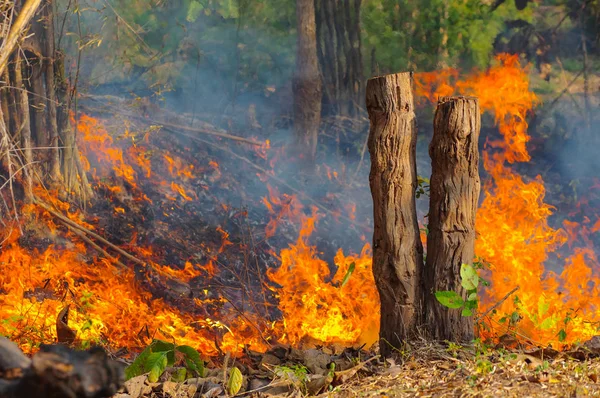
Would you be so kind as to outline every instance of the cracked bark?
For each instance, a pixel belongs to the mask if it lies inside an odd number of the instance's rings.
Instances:
[[[450,309],[443,306],[437,301],[434,295],[435,291],[456,291],[466,300],[466,292],[461,285],[460,272],[461,264],[465,263],[472,264],[474,256],[475,236],[475,218],[480,189],[478,143],[480,128],[480,115],[478,99],[463,97],[444,97],[439,99],[434,119],[434,135],[428,151],[432,160],[432,174],[430,182],[430,201],[426,264],[423,275],[425,312],[425,328],[429,336],[435,339],[459,342],[472,341],[474,334],[473,317],[463,317],[460,309]]]
[[[370,79],[367,84],[366,103],[371,124],[368,145],[371,158],[370,184],[374,207],[373,272],[381,303],[380,348],[382,355],[387,356],[409,339],[415,331],[417,318],[420,313],[420,277],[423,266],[423,251],[416,214],[415,191],[417,184],[416,161],[416,123],[412,88],[413,78],[411,73],[401,73]]]

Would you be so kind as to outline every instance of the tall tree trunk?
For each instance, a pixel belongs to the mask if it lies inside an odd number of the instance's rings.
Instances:
[[[46,58],[43,63],[44,67],[46,88],[47,115],[49,131],[49,143],[51,148],[49,174],[52,182],[59,183],[61,179],[59,141],[59,137],[57,117],[56,91],[54,61],[55,56],[54,33],[54,28],[53,7],[52,0],[46,0],[44,9],[45,19],[44,23],[46,30],[46,36],[44,41],[46,52],[50,57]]]
[[[424,299],[426,310],[425,326],[430,336],[437,339],[460,342],[472,341],[474,334],[472,317],[463,317],[460,309],[450,309],[437,302],[434,293],[438,291],[455,291],[466,300],[466,292],[461,285],[460,269],[462,264],[472,264],[474,257],[475,235],[475,218],[480,189],[478,143],[480,128],[480,114],[478,100],[474,98],[456,97],[443,97],[439,100],[434,119],[434,134],[429,150],[432,161],[432,174],[430,182],[430,202],[427,244],[427,256],[423,280],[425,288]]]
[[[420,312],[420,278],[423,266],[423,251],[416,214],[415,192],[417,185],[416,158],[416,120],[414,109],[412,73],[401,73],[370,79],[367,84],[366,103],[371,124],[368,145],[371,158],[370,185],[374,205],[373,272],[381,303],[380,346],[382,355],[386,356],[410,338],[416,327],[417,317]]]
[[[316,30],[314,0],[297,0],[296,4],[297,18],[297,29],[298,33],[297,44],[296,70],[293,83],[294,99],[294,128],[297,147],[306,165],[313,167],[315,160],[317,143],[321,112],[321,105],[322,89],[317,57]]]
[[[360,12],[361,0],[348,0],[344,1],[328,0],[317,0],[317,41],[324,88],[323,104],[324,108],[323,113],[350,116],[356,115],[363,109],[364,91],[364,78],[360,29]]]
[[[15,82],[17,102],[18,104],[17,108],[21,116],[21,123],[19,128],[21,139],[22,158],[23,158],[25,178],[25,199],[30,202],[33,200],[33,168],[34,170],[31,136],[31,132],[29,108],[29,100],[25,85],[23,82],[22,67],[22,60],[20,54],[17,54],[15,61]]]

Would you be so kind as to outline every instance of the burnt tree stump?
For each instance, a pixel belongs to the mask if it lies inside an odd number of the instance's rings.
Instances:
[[[416,157],[416,141],[417,135],[412,86],[413,82],[412,73],[399,73],[371,79],[367,82],[366,104],[371,124],[368,143],[371,158],[370,185],[374,206],[373,273],[381,301],[380,348],[382,355],[389,355],[395,347],[400,347],[414,332],[420,309],[420,277],[423,266],[423,251],[416,214],[415,191],[417,186]]]
[[[423,279],[424,284],[425,326],[429,336],[435,339],[454,341],[471,341],[474,336],[473,317],[462,317],[460,309],[449,309],[438,303],[433,293],[437,291],[455,291],[466,300],[466,291],[461,287],[460,269],[462,264],[472,264],[474,259],[475,233],[475,219],[480,190],[478,141],[480,130],[480,114],[478,98],[469,97],[443,97],[439,99],[434,118],[434,134],[428,150],[432,161],[432,175],[430,181],[430,201],[427,246],[427,256]]]
[[[108,358],[107,354],[100,348],[95,348],[85,351],[76,351],[61,345],[42,345],[39,352],[34,355],[32,359],[27,358],[16,345],[4,337],[0,337],[0,398],[27,398],[31,397],[42,398],[101,398],[114,396],[124,383],[124,365]]]

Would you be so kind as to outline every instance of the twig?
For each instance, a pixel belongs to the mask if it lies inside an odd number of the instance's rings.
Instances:
[[[270,342],[267,340],[263,334],[261,329],[240,310],[237,307],[226,295],[222,294],[222,296],[234,309],[234,310],[238,312],[240,316],[244,318],[259,334],[260,338],[270,347],[272,346]]]
[[[136,263],[145,267],[149,267],[147,263],[134,256],[108,241],[104,238],[92,231],[82,226],[54,210],[49,206],[38,199],[34,199],[34,203],[38,205],[60,220],[83,232],[97,240],[116,251],[128,259]]]
[[[481,319],[488,315],[491,312],[500,306],[503,302],[507,300],[509,296],[510,296],[518,290],[520,289],[520,286],[517,286],[509,292],[499,301],[491,307],[484,313],[478,316],[475,320],[475,322],[477,322]]]
[[[113,261],[120,267],[124,269],[128,269],[128,267],[122,263],[115,257],[111,255],[98,245],[90,239],[82,232],[68,224],[65,224],[70,230],[91,246],[106,257]]]
[[[562,96],[566,93],[579,77],[583,74],[583,70],[581,70],[571,81],[559,94],[550,104],[544,111],[547,113],[550,109],[552,109]]]
[[[367,132],[363,146],[359,163],[357,167],[353,176],[353,181],[355,181],[358,174],[362,166],[367,147],[368,146],[369,132]]]
[[[17,44],[19,38],[21,34],[25,29],[35,14],[40,5],[43,0],[28,0],[23,6],[13,25],[12,25],[8,36],[0,48],[0,75],[2,74],[7,64],[9,58]]]
[[[163,128],[178,134],[183,135],[190,138],[197,138],[197,137],[176,130],[184,130],[196,133],[212,135],[237,141],[246,143],[257,146],[262,146],[263,143],[256,141],[233,135],[204,129],[201,129],[167,123],[158,121],[150,120],[151,123],[163,126]]]
[[[165,129],[178,134],[192,139],[196,139],[196,136],[182,132],[182,131],[186,131],[195,133],[215,136],[245,143],[256,146],[262,146],[263,143],[253,140],[206,128],[196,128],[159,121],[136,115],[131,113],[119,111],[118,109],[112,106],[107,106],[110,111],[87,107],[90,110],[101,113],[110,113],[112,116],[115,113],[145,122],[146,123],[161,126]],[[95,101],[100,102],[100,100],[88,95],[87,97]]]

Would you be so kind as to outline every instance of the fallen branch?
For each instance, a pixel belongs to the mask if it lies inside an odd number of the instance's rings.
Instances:
[[[261,146],[264,144],[257,141],[252,140],[237,136],[225,133],[218,132],[205,129],[201,129],[167,123],[158,121],[150,120],[151,123],[155,124],[160,125],[164,128],[172,132],[185,136],[189,138],[198,138],[196,137],[176,130],[183,130],[196,133],[205,134],[216,136],[257,146]]]
[[[480,315],[475,319],[475,323],[476,323],[481,319],[488,315],[491,312],[497,308],[505,301],[514,293],[518,290],[520,289],[519,285],[509,292],[499,301],[490,308],[484,313]]]
[[[188,284],[175,279],[148,263],[136,257],[110,242],[96,233],[78,224],[56,211],[46,204],[37,199],[34,199],[34,203],[38,205],[47,211],[68,227],[70,227],[78,230],[82,233],[86,234],[114,250],[126,258],[142,266],[145,270],[152,269],[153,271],[167,279],[173,283],[181,286],[188,290],[190,289]],[[119,265],[123,265],[121,262]]]
[[[148,264],[147,263],[134,256],[117,246],[113,244],[94,232],[80,225],[56,211],[46,204],[36,199],[35,198],[34,203],[38,205],[60,220],[96,239],[102,243],[108,246],[122,255],[128,259],[147,268]]]
[[[35,14],[40,5],[43,0],[28,0],[23,6],[17,18],[11,27],[10,31],[0,50],[0,75],[4,72],[9,58],[16,46],[19,38]]]
[[[262,146],[264,143],[242,137],[237,136],[205,127],[205,128],[190,127],[151,119],[128,112],[123,112],[112,106],[104,104],[110,111],[95,108],[85,107],[95,112],[102,113],[109,113],[113,115],[117,113],[123,116],[139,120],[145,123],[149,123],[154,125],[161,126],[165,129],[170,131],[187,137],[193,139],[197,138],[196,136],[182,132],[183,131],[188,131],[188,132],[214,136],[227,139],[245,143],[256,146]],[[101,102],[92,96],[86,96],[95,101]]]
[[[68,224],[64,224],[68,228],[74,233],[104,256],[115,262],[118,266],[124,269],[128,268],[115,257],[111,255],[105,250],[94,242],[89,238],[82,232]]]

